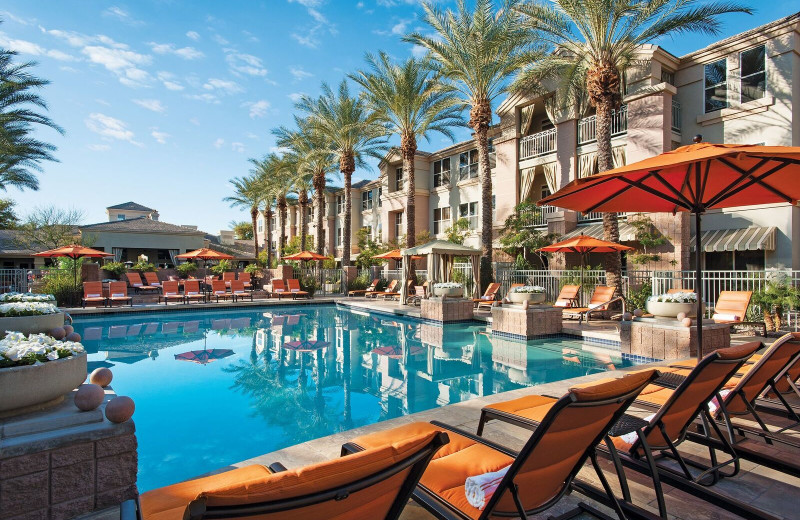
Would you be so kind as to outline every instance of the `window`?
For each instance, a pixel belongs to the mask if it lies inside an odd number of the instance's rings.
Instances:
[[[662,68],[661,73],[661,81],[669,84],[675,86],[675,72]]]
[[[378,188],[377,199],[377,204],[378,208],[382,207],[382,200],[381,202],[382,194],[382,187],[380,187]]]
[[[434,162],[433,167],[433,188],[449,184],[450,180],[450,157]]]
[[[492,214],[492,222],[496,222],[496,195],[495,196],[493,193],[491,202]]]
[[[117,220],[120,221],[124,221],[125,219],[125,215],[123,214],[118,214],[117,216]]]
[[[494,140],[494,138],[488,138],[487,142],[488,146],[488,153],[495,153]]]
[[[336,195],[336,200],[337,214],[341,214],[344,213],[344,207],[345,205],[344,196],[340,195]]]
[[[477,202],[470,202],[468,203],[463,203],[459,205],[459,218],[464,218],[468,219],[470,225],[470,229],[478,229],[478,218],[477,214],[478,204]]]
[[[362,192],[361,196],[362,202],[362,211],[371,210],[373,206],[373,196],[372,189],[368,191]]]
[[[705,112],[707,113],[727,107],[727,60],[724,58],[717,61],[704,65],[705,105]]]
[[[403,171],[402,167],[398,167],[400,168],[396,168],[395,175],[395,179],[396,191],[401,191],[404,187],[404,182]]]
[[[442,208],[438,208],[434,209],[433,218],[433,231],[434,235],[440,234],[445,232],[450,226],[450,207],[446,207]]]
[[[477,149],[467,152],[461,153],[459,159],[459,181],[477,177],[478,175],[478,154]]]
[[[258,233],[263,232],[263,220],[259,219],[257,222],[257,231],[260,232]]]
[[[403,234],[403,213],[398,211],[395,215],[395,238],[400,238]]]
[[[740,98],[742,103],[763,98],[765,94],[766,81],[765,68],[766,64],[765,47],[766,46],[762,45],[740,53]]]
[[[549,196],[551,193],[547,185],[543,185],[541,188],[541,196],[540,198],[542,199]]]
[[[337,227],[336,245],[338,247],[342,246],[342,240],[343,242],[342,235],[343,235],[341,227]]]

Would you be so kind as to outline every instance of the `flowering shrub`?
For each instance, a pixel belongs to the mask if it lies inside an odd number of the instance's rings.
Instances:
[[[54,295],[50,294],[18,293],[20,292],[10,292],[8,293],[0,294],[0,303],[13,302],[55,302],[56,299]]]
[[[31,302],[12,302],[0,304],[0,317],[11,317],[32,316],[54,314],[60,311],[58,309],[53,303]]]
[[[451,289],[462,288],[463,284],[455,282],[439,282],[441,283],[436,283],[434,284],[434,288],[441,289]]]
[[[512,288],[510,292],[515,293],[522,293],[526,294],[535,293],[544,293],[546,288],[539,286],[526,285]]]
[[[34,365],[69,357],[85,352],[83,346],[78,342],[59,341],[46,334],[31,334],[26,337],[24,333],[8,331],[0,343],[0,368],[5,368],[19,366]]]
[[[664,294],[651,296],[648,301],[656,302],[677,303],[697,303],[697,295],[693,292],[678,292],[680,293]]]

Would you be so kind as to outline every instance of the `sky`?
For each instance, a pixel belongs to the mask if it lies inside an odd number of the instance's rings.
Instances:
[[[19,51],[19,60],[38,62],[33,74],[52,82],[40,92],[49,105],[48,115],[66,131],[63,136],[49,129],[37,131],[36,137],[56,145],[58,163],[45,163],[38,191],[10,189],[6,195],[18,202],[18,213],[24,216],[34,207],[55,206],[82,209],[85,223],[106,221],[105,207],[131,200],[158,210],[164,222],[195,225],[211,234],[227,228],[232,220],[248,220],[248,213],[222,201],[231,191],[228,179],[249,173],[249,160],[276,150],[271,128],[292,123],[295,102],[300,94],[318,95],[323,81],[336,85],[349,73],[363,67],[364,53],[384,50],[399,60],[421,52],[400,38],[412,30],[426,31],[419,0],[311,0],[219,1],[141,0],[124,3],[80,0],[5,0],[0,8],[0,47]],[[721,36],[692,35],[658,42],[677,56],[797,11],[792,1],[762,3],[755,15],[724,16]],[[434,133],[429,142],[420,141],[420,149],[431,151],[450,145],[450,140]],[[354,173],[354,181],[377,177],[375,166]],[[459,141],[470,137],[464,129],[458,133]],[[436,0],[445,7],[453,2]]]

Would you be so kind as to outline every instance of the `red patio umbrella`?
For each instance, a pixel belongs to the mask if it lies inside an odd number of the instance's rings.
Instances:
[[[308,340],[298,341],[300,340],[283,343],[282,348],[299,352],[311,352],[330,346],[330,343],[325,341]]]
[[[539,201],[538,205],[550,205],[582,212],[692,212],[695,216],[695,239],[696,253],[695,288],[697,293],[698,339],[698,357],[702,356],[702,273],[699,259],[702,249],[702,214],[710,209],[725,208],[772,203],[796,203],[800,197],[800,147],[700,143],[702,136],[695,136],[695,143],[638,162],[574,181],[555,193]]]
[[[113,254],[75,244],[73,244],[42,252],[36,253],[32,256],[51,258],[57,258],[62,257],[69,258],[76,260],[83,257],[90,258],[100,258],[113,256]],[[73,266],[74,286],[77,286],[77,262],[73,262]]]
[[[233,355],[233,350],[229,349],[204,349],[177,354],[173,357],[177,360],[193,362],[199,364],[204,365],[223,358]]]
[[[370,352],[379,355],[386,356],[393,359],[401,359],[403,354],[402,347],[398,345],[394,345],[392,346],[386,346],[375,348]],[[411,346],[409,349],[409,355],[412,356],[422,353],[425,350],[421,347],[417,346]]]
[[[177,255],[175,258],[186,259],[199,259],[204,261],[204,269],[207,275],[205,261],[210,260],[221,260],[225,259],[229,260],[235,258],[231,255],[227,254],[208,248],[201,248],[189,252]]]

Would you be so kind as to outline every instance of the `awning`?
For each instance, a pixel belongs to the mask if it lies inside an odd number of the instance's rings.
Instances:
[[[562,236],[560,240],[566,240],[580,235],[584,235],[599,239],[603,239],[603,227],[602,222],[585,225],[580,225],[574,230]],[[619,242],[630,242],[636,240],[636,229],[631,225],[624,221],[619,221]]]
[[[775,250],[775,239],[776,227],[757,227],[753,226],[748,228],[716,230],[707,230],[702,232],[702,243],[704,252],[719,252],[743,250]],[[695,250],[695,237],[693,236],[690,243],[692,252]]]

